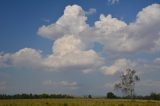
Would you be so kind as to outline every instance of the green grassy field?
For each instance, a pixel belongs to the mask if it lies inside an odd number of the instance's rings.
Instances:
[[[160,106],[160,101],[143,100],[117,100],[101,99],[19,99],[15,100],[0,100],[0,106]]]

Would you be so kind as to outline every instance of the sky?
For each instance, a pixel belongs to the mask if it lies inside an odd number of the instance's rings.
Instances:
[[[90,94],[98,96],[103,96],[108,92],[113,92],[116,94],[120,94],[120,92],[114,90],[114,84],[119,80],[119,76],[128,68],[134,69],[141,80],[135,84],[136,95],[146,95],[152,92],[160,92],[160,17],[160,0],[99,0],[101,1],[93,0],[24,0],[0,0],[0,94],[32,93],[36,94],[43,93],[62,93],[76,95],[86,95]]]

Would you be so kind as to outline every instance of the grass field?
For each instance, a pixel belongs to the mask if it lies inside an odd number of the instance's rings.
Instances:
[[[101,99],[19,99],[15,100],[0,100],[0,106],[160,106],[160,101],[143,100],[117,100]]]

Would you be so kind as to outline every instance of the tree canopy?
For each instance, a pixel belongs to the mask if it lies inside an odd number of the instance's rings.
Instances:
[[[134,93],[135,83],[140,80],[139,76],[137,74],[136,76],[136,71],[129,68],[125,70],[125,73],[124,71],[120,77],[120,81],[117,83],[116,83],[114,87],[115,87],[115,89],[119,90],[120,89],[123,93],[125,96],[133,97],[134,95]]]

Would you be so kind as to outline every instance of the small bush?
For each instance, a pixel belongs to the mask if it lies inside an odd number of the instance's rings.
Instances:
[[[124,104],[118,104],[118,106],[124,106]]]
[[[68,106],[67,102],[66,104],[65,102],[63,106]]]

